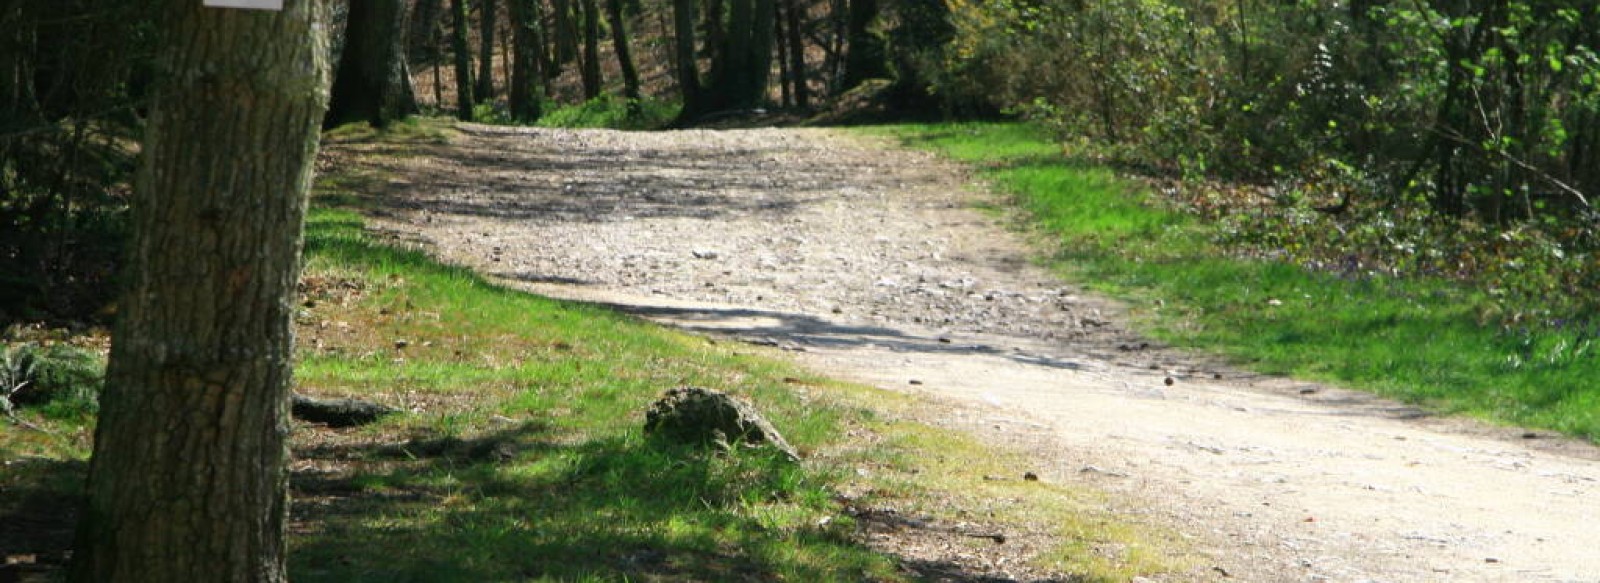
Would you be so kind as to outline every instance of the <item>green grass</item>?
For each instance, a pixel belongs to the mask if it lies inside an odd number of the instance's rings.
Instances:
[[[893,578],[893,564],[849,540],[848,521],[821,521],[835,511],[826,470],[799,467],[761,450],[725,455],[650,442],[642,434],[643,411],[664,389],[687,384],[723,389],[747,396],[767,410],[801,451],[811,452],[828,439],[850,407],[822,406],[783,384],[798,374],[772,362],[740,355],[700,338],[671,333],[604,310],[532,296],[492,285],[464,270],[440,265],[418,252],[377,245],[361,234],[359,217],[346,211],[318,210],[309,222],[307,276],[321,296],[301,318],[304,352],[297,372],[301,384],[323,394],[374,398],[418,410],[348,437],[336,436],[300,453],[303,460],[355,463],[345,476],[296,481],[310,499],[330,498],[331,509],[317,518],[318,533],[296,538],[292,556],[297,581],[358,581],[381,580],[456,581],[600,578],[857,580]]]
[[[664,128],[674,120],[681,105],[676,103],[651,99],[633,101],[607,94],[580,104],[554,107],[546,112],[535,124],[541,127],[564,128],[600,128],[630,130],[651,130]]]
[[[1084,581],[1121,581],[1192,567],[1184,542],[1156,528],[1124,524],[1095,493],[1053,483],[987,480],[988,475],[1015,474],[1025,460],[914,421],[923,406],[909,397],[823,379],[773,359],[773,351],[683,334],[604,309],[521,293],[368,234],[361,212],[393,177],[374,161],[417,155],[409,145],[448,142],[448,127],[432,121],[377,131],[358,126],[338,129],[326,139],[345,156],[334,173],[320,177],[306,231],[306,263],[297,312],[297,391],[318,396],[363,398],[396,406],[406,411],[365,427],[341,430],[298,425],[293,438],[290,570],[296,581],[901,581],[910,578],[896,557],[872,551],[859,540],[860,523],[845,507],[898,509],[901,515],[964,523],[981,522],[1005,532],[1046,531],[1034,561]],[[93,419],[22,410],[32,429],[0,420],[0,520],[16,516],[51,524],[49,533],[29,533],[17,551],[56,552],[70,542],[71,522],[57,520],[80,493]],[[685,384],[726,390],[751,400],[806,457],[797,465],[763,448],[723,452],[657,442],[642,434],[643,411],[666,390]]]
[[[895,507],[956,522],[975,507],[1005,506],[1001,524],[1045,523],[1061,538],[1036,560],[1089,581],[1113,581],[1170,570],[1183,562],[1181,542],[1150,529],[1118,525],[1087,492],[1029,482],[996,483],[984,478],[1024,465],[966,439],[895,418],[916,404],[902,397],[820,379],[739,347],[661,329],[606,310],[524,294],[491,284],[462,269],[439,265],[421,253],[375,244],[362,233],[360,217],[349,211],[316,210],[308,228],[307,298],[313,306],[301,315],[303,355],[297,374],[301,385],[321,394],[373,398],[419,410],[348,435],[319,435],[296,454],[304,463],[352,466],[328,475],[297,477],[299,508],[310,508],[291,555],[297,581],[720,580],[886,581],[903,579],[894,559],[863,548],[854,536],[857,525],[835,499],[839,491],[863,492],[854,505]],[[666,389],[685,384],[722,389],[751,398],[809,460],[798,467],[763,449],[726,455],[655,443],[641,434],[643,409]],[[876,468],[867,478],[848,470],[852,467]]]
[[[1051,263],[1066,276],[1126,299],[1149,333],[1174,343],[1220,352],[1260,371],[1347,384],[1442,412],[1467,414],[1488,420],[1556,430],[1595,441],[1600,437],[1600,358],[1595,324],[1517,328],[1481,324],[1495,304],[1466,285],[1426,278],[1342,277],[1267,260],[1243,259],[1211,242],[1220,238],[1211,225],[1175,211],[1144,189],[1102,167],[1067,158],[1043,131],[1019,124],[895,125],[874,130],[980,167],[982,177],[1009,193],[1039,228],[1060,243]]]

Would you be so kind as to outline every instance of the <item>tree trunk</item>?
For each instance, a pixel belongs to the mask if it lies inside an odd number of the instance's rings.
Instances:
[[[886,47],[883,39],[877,31],[873,30],[877,23],[879,8],[877,0],[850,0],[849,6],[847,36],[847,53],[845,59],[845,70],[841,90],[848,90],[868,79],[889,77]]]
[[[468,33],[469,21],[466,0],[451,0],[451,7],[453,18],[452,45],[455,66],[457,97],[457,117],[464,121],[473,121],[473,105],[472,58],[469,47]]]
[[[551,0],[554,14],[554,23],[555,33],[554,44],[555,64],[564,65],[573,61],[578,55],[577,30],[572,18],[573,0]],[[552,77],[557,73],[551,71]]]
[[[417,0],[409,21],[407,36],[409,61],[416,62],[429,58],[437,59],[437,40],[442,28],[440,24],[443,14],[443,0]]]
[[[542,29],[542,0],[510,0],[510,14],[513,25],[513,68],[509,93],[509,109],[513,120],[520,122],[534,122],[542,116],[543,76],[541,70],[543,64],[544,44]]]
[[[475,102],[492,102],[495,96],[493,66],[497,9],[495,0],[481,0],[479,5],[480,43],[478,70],[474,92]]]
[[[345,42],[332,92],[330,109],[324,125],[330,127],[365,120],[377,128],[417,112],[416,100],[407,63],[405,47],[406,13],[405,0],[351,0]]]
[[[624,82],[624,96],[629,100],[635,102],[641,98],[640,83],[638,72],[632,55],[623,7],[622,0],[607,0],[607,5],[614,48]]]
[[[760,106],[768,100],[775,37],[774,32],[776,20],[776,0],[754,0],[753,27],[745,49],[746,55],[744,62],[747,72],[743,82],[739,87],[741,93],[738,105],[742,107],[753,107]]]
[[[718,64],[725,62],[724,50],[727,44],[724,18],[728,17],[725,5],[725,0],[705,0],[704,28],[704,49],[712,64],[711,77],[715,79],[723,74],[717,69]]]
[[[780,98],[781,107],[788,108],[793,106],[793,98],[791,90],[792,82],[792,77],[788,52],[788,28],[786,17],[791,8],[786,0],[784,4],[778,4],[779,11],[774,24],[778,39],[784,39],[776,45],[778,54]]]
[[[803,24],[805,20],[806,3],[799,0],[785,0],[787,4],[786,17],[786,25],[789,65],[793,87],[793,96],[796,106],[802,110],[809,109],[809,91],[803,39]]]
[[[163,3],[160,64],[135,191],[129,264],[97,426],[86,508],[78,533],[71,578],[79,582],[277,582],[285,580],[286,469],[292,346],[292,299],[298,274],[304,212],[328,91],[328,3],[317,0],[287,0],[279,13],[211,8],[190,0],[168,0]]]
[[[728,26],[723,48],[719,53],[723,60],[713,63],[712,89],[705,104],[710,110],[750,108],[760,105],[766,98],[766,90],[770,76],[775,4],[773,0],[733,0],[730,5]]]
[[[596,0],[582,0],[583,18],[583,52],[581,74],[584,94],[586,99],[593,99],[599,96],[603,90],[599,52],[600,23]]]
[[[682,97],[682,106],[678,121],[679,125],[692,119],[704,111],[700,81],[700,75],[696,58],[695,25],[696,16],[695,12],[696,0],[673,0],[675,57],[679,87]]]

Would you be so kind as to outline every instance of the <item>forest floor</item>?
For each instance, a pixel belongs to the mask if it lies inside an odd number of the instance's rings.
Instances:
[[[820,372],[938,401],[941,418],[925,420],[1031,454],[1039,479],[1102,490],[1123,509],[1183,534],[1208,562],[1188,577],[1256,581],[1600,581],[1600,449],[1562,437],[1440,416],[1361,393],[1245,372],[1210,357],[1156,345],[1131,331],[1124,311],[1035,265],[1049,245],[1027,237],[999,197],[972,183],[960,166],[872,138],[833,130],[791,129],[633,133],[462,125],[452,143],[394,163],[375,223],[397,237],[419,240],[447,259],[540,294],[604,304],[660,322],[781,350]],[[939,553],[938,548],[906,549],[890,538],[872,541],[902,554]]]

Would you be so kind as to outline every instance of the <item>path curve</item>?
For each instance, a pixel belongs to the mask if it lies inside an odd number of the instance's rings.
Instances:
[[[388,185],[386,226],[430,241],[444,257],[550,295],[610,303],[657,320],[790,349],[800,361],[835,376],[946,400],[957,406],[946,424],[1033,448],[1046,480],[1092,484],[1192,539],[1211,564],[1184,577],[1254,581],[1600,581],[1600,452],[1576,441],[1430,416],[1399,404],[1344,390],[1240,373],[1196,356],[1151,345],[1125,330],[1117,305],[1082,293],[1029,262],[1034,251],[996,213],[976,210],[999,200],[968,184],[960,168],[925,154],[826,129],[638,133],[468,126],[435,156],[392,162],[402,178]]]

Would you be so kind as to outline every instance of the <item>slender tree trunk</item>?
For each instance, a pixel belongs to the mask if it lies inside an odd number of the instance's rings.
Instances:
[[[78,582],[285,582],[286,467],[292,344],[292,299],[298,275],[304,211],[328,92],[328,3],[318,0],[287,0],[281,12],[210,8],[190,0],[160,2],[164,41],[139,173],[136,178],[129,266],[97,426],[85,514],[79,528],[71,579]]]
[[[434,53],[439,56],[433,59],[434,63],[432,67],[432,85],[434,101],[433,104],[437,110],[443,110],[444,106],[443,97],[443,93],[442,70],[443,66],[442,55],[441,41],[435,39]]]
[[[492,102],[495,96],[493,63],[494,59],[495,35],[497,24],[497,5],[495,0],[480,0],[479,4],[480,44],[478,70],[474,92],[475,102]]]
[[[793,97],[791,89],[792,79],[787,41],[788,31],[786,16],[789,11],[788,1],[778,5],[778,13],[774,24],[777,37],[785,40],[777,44],[779,72],[780,102],[781,107],[788,108],[793,106]]]
[[[541,106],[543,77],[541,70],[544,50],[542,7],[542,0],[509,0],[510,14],[513,26],[513,68],[509,93],[509,109],[513,120],[520,122],[534,122],[542,116]]]
[[[689,121],[704,111],[703,99],[700,84],[700,75],[696,58],[695,25],[696,18],[695,9],[697,0],[673,0],[675,58],[679,88],[683,102],[678,121],[679,124]]]
[[[824,68],[826,72],[828,85],[830,93],[835,95],[840,94],[849,88],[844,83],[845,65],[845,40],[847,36],[849,10],[847,0],[829,0],[830,12],[829,18],[832,33],[830,37]]]
[[[457,97],[457,117],[464,121],[471,121],[473,117],[473,107],[475,103],[473,97],[472,66],[472,56],[469,48],[468,29],[469,25],[467,0],[450,0],[453,18],[452,39],[452,47],[454,55]]]
[[[719,77],[722,73],[716,69],[718,64],[725,62],[724,50],[727,43],[725,21],[727,14],[726,4],[725,0],[705,0],[705,14],[702,15],[704,20],[703,28],[705,32],[704,48],[712,63],[711,75],[713,79]]]
[[[572,16],[574,0],[552,0],[555,33],[554,38],[556,64],[563,65],[571,62],[578,57],[578,46],[576,26]]]
[[[324,125],[329,127],[366,120],[378,128],[417,112],[417,108],[405,51],[406,11],[405,0],[351,0],[345,42],[333,88],[330,109]]]
[[[775,37],[774,33],[776,20],[776,0],[753,0],[753,27],[745,48],[746,54],[744,66],[747,72],[743,82],[740,86],[741,96],[739,106],[744,107],[760,106],[768,101]]]
[[[502,54],[500,72],[501,77],[507,85],[513,74],[513,57],[512,38],[513,34],[507,27],[503,27],[501,31],[497,33],[500,54]],[[507,4],[507,20],[515,18],[510,16],[509,11],[509,3]]]
[[[624,96],[629,100],[635,102],[641,98],[639,75],[632,54],[623,7],[622,0],[607,0],[607,5],[614,48],[624,82]]]
[[[603,83],[599,53],[600,18],[596,0],[582,0],[583,18],[583,52],[581,74],[584,93],[586,99],[593,99],[599,96],[603,90]]]
[[[785,0],[787,5],[786,16],[786,25],[789,65],[793,87],[793,95],[797,108],[804,110],[809,109],[809,90],[804,48],[803,24],[805,20],[806,3],[800,0]]]

